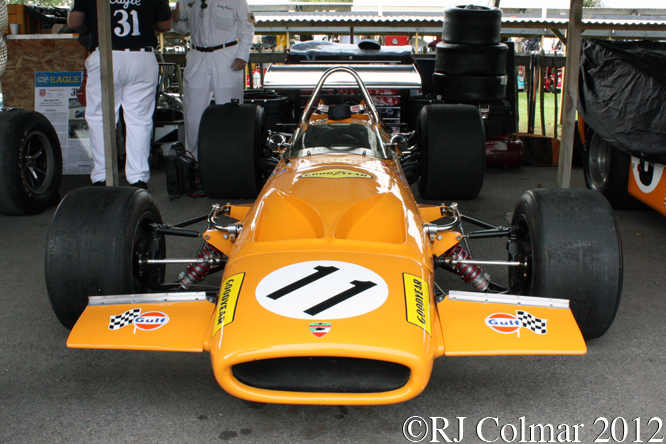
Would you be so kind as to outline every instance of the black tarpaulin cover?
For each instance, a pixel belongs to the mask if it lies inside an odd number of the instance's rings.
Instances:
[[[666,43],[647,41],[611,41],[595,39],[583,39],[581,58],[578,109],[588,125],[604,139],[621,150],[650,161],[662,163],[666,162]]]

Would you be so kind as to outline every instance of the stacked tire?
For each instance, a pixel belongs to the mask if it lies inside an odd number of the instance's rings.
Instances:
[[[5,0],[0,0],[0,36],[4,34],[7,29],[8,25],[8,8]],[[0,77],[4,74],[7,64],[7,49],[5,39],[0,39]]]
[[[464,5],[445,8],[442,41],[436,47],[436,58],[433,79],[435,95],[440,96],[445,103],[456,103],[473,104],[499,102],[506,98],[508,46],[500,42],[501,20],[502,13],[500,9],[471,5]]]

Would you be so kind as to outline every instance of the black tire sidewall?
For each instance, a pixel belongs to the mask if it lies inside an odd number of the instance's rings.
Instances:
[[[133,274],[135,260],[133,250],[136,240],[137,229],[140,223],[146,224],[150,222],[161,223],[162,219],[153,199],[146,191],[130,187],[85,187],[71,192],[62,201],[55,214],[48,234],[45,261],[45,280],[50,301],[57,318],[68,328],[72,328],[87,305],[89,296],[97,296],[142,293],[148,290],[140,285]]]
[[[266,121],[264,109],[257,105],[241,105],[227,104],[209,106],[202,117],[199,134],[199,171],[202,188],[210,198],[256,198],[265,181],[260,166],[260,162],[266,131]]]
[[[613,322],[618,309],[621,295],[623,270],[621,242],[616,222],[609,205],[601,195],[590,190],[559,190],[541,189],[529,191],[523,195],[516,206],[511,225],[528,229],[531,248],[531,260],[525,287],[514,286],[516,274],[524,271],[511,267],[510,272],[511,291],[544,298],[568,299],[573,314],[585,339],[591,339],[603,335]]]
[[[48,119],[38,112],[22,110],[12,110],[8,111],[0,111],[0,158],[0,213],[7,215],[19,215],[38,214],[59,201],[59,192],[62,176],[62,154],[58,136]],[[27,138],[38,132],[49,141],[51,148],[51,178],[45,190],[37,195],[28,188],[23,172],[19,166]]]
[[[436,47],[435,67],[434,71],[440,73],[451,75],[494,76],[500,76],[506,74],[508,46],[502,43],[495,45],[465,45],[440,42]]]
[[[443,30],[442,37],[444,41],[449,43],[466,44],[493,45],[500,43],[502,13],[500,9],[476,6],[472,9],[466,9],[466,5],[446,8],[444,12]]]
[[[421,157],[421,175],[418,186],[419,192],[424,199],[451,199],[468,200],[477,197],[482,187],[485,171],[485,134],[481,117],[477,108],[471,105],[430,105],[422,107],[417,125],[417,132]]]
[[[435,72],[433,78],[434,91],[436,95],[441,96],[444,101],[448,103],[466,103],[470,104],[496,102],[506,99],[506,88],[507,76],[482,76],[460,75],[451,75]]]

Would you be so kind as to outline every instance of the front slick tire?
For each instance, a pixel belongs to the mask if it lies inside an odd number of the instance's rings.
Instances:
[[[610,206],[600,193],[583,189],[539,189],[526,192],[519,201],[513,214],[512,225],[518,228],[518,240],[509,242],[510,260],[527,261],[528,267],[510,267],[509,276],[511,292],[539,297],[568,299],[573,314],[585,339],[601,337],[612,324],[618,309],[621,296],[623,273],[622,253],[619,232]]]
[[[201,120],[198,143],[199,157],[199,172],[201,184],[204,191],[210,198],[228,198],[233,199],[256,198],[265,181],[259,164],[266,139],[266,120],[263,108],[257,105],[226,104],[209,106],[204,113]]]
[[[437,200],[467,200],[476,198],[482,188],[485,171],[485,132],[480,114],[477,107],[470,105],[430,105],[422,108],[416,125],[421,156],[421,171],[418,188],[420,194],[424,199]]]
[[[154,266],[140,265],[139,259],[165,258],[166,249],[163,236],[152,237],[150,225],[155,223],[162,224],[162,218],[153,199],[147,191],[130,187],[85,187],[73,191],[64,198],[57,210],[48,233],[45,263],[45,274],[47,290],[52,307],[57,317],[65,327],[71,329],[87,306],[89,296],[130,294],[144,293],[158,288],[164,281],[165,265]]]

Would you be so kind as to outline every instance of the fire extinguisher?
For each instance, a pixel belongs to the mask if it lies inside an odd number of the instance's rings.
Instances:
[[[255,88],[260,88],[262,87],[261,80],[261,74],[259,68],[255,68],[252,75],[252,79],[254,87]]]

